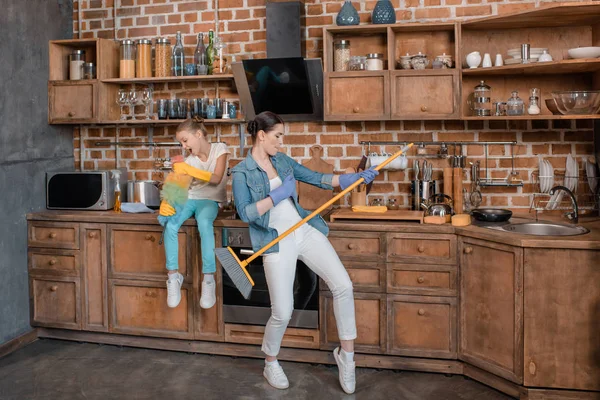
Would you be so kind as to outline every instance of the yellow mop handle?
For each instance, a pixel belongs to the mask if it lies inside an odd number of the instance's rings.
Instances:
[[[240,264],[244,267],[261,255],[270,248],[286,237],[292,232],[335,202],[348,193],[353,189],[364,182],[364,178],[360,178],[317,209],[283,233],[245,260]],[[400,155],[404,153],[413,146],[413,142],[401,148],[398,152],[391,156],[373,169],[378,171],[387,165]]]

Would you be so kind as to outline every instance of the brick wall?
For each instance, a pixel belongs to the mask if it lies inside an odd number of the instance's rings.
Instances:
[[[577,156],[581,168],[582,156],[591,155],[593,137],[591,121],[558,121],[424,121],[317,123],[288,123],[284,142],[288,154],[300,161],[309,157],[309,147],[318,143],[325,148],[324,157],[335,165],[337,171],[357,165],[364,150],[358,143],[365,140],[400,140],[423,141],[441,140],[478,141],[517,141],[515,167],[525,184],[522,188],[483,188],[484,204],[527,209],[535,187],[530,174],[537,168],[537,154],[545,155],[557,170],[563,170],[568,152]],[[149,38],[159,36],[173,36],[178,29],[184,34],[187,55],[191,61],[198,32],[205,32],[216,27],[228,45],[226,55],[236,55],[237,59],[265,57],[265,0],[220,0],[217,13],[212,1],[139,0],[78,0],[74,6],[74,37],[78,37],[81,24],[81,37],[126,38]],[[148,140],[148,128],[83,127],[82,131],[75,129],[74,136],[76,167],[85,169],[127,167],[130,172],[130,179],[162,179],[162,173],[153,170],[153,157],[163,157],[181,152],[176,148],[120,147],[96,147],[93,142],[101,139]],[[545,2],[478,0],[391,0],[395,6],[398,22],[430,22],[479,17],[536,7]],[[308,57],[322,57],[322,27],[333,24],[343,1],[306,0],[306,49]],[[410,182],[406,172],[399,171],[380,174],[373,187],[370,197],[396,198],[401,205],[407,205]],[[217,89],[214,83],[156,84],[156,98],[214,96]],[[210,127],[212,133],[230,146],[232,153],[231,166],[244,157],[239,152],[239,125]],[[490,176],[503,179],[511,171],[510,159],[492,160]],[[376,1],[353,2],[363,23],[368,23]],[[155,141],[173,141],[175,127],[160,127],[151,132]],[[483,160],[484,146],[465,146],[468,161]],[[220,97],[234,99],[237,95],[228,84],[221,83],[218,88]],[[434,178],[441,179],[441,169],[448,162],[434,158]],[[509,154],[510,149],[495,145],[489,150],[492,155]],[[384,149],[374,148],[370,150],[391,152],[395,149],[390,146]],[[586,193],[587,185],[579,184],[579,194]],[[246,147],[251,144],[247,137]]]

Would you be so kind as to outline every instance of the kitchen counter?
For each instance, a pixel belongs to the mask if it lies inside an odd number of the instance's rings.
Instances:
[[[536,236],[505,232],[474,225],[463,227],[454,227],[449,224],[441,225],[432,225],[407,222],[368,221],[360,222],[334,222],[329,224],[331,230],[348,231],[375,231],[444,234],[454,234],[496,242],[519,247],[543,248],[584,249],[600,249],[600,218],[586,218],[577,224],[591,230],[587,234],[575,236]],[[51,210],[27,214],[27,220],[70,222],[143,224],[158,225],[157,214],[143,213],[136,214],[126,213],[117,214],[112,211],[92,211]],[[247,227],[246,223],[238,219],[232,219],[231,214],[221,213],[215,222],[215,227]],[[532,214],[513,214],[514,221],[534,220]],[[570,224],[563,219],[550,216],[542,216],[539,221],[545,221]],[[195,226],[195,220],[191,218],[184,223],[185,226]]]

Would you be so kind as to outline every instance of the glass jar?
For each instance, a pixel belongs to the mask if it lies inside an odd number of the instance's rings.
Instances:
[[[152,77],[152,71],[151,50],[152,44],[151,40],[147,39],[142,39],[137,41],[136,62],[136,77]]]
[[[171,44],[169,39],[165,38],[159,38],[156,40],[155,53],[155,77],[166,77],[171,76],[172,55],[171,48]]]
[[[518,97],[518,91],[512,91],[511,96],[506,103],[506,115],[511,116],[518,116],[524,114],[524,104],[523,100]]]
[[[399,206],[396,199],[390,198],[387,203],[387,209],[390,210],[398,210],[399,208]]]
[[[361,71],[366,70],[366,56],[351,56],[349,61],[349,65],[348,70],[351,71]]]
[[[474,116],[490,116],[492,107],[491,100],[491,87],[487,85],[484,81],[480,81],[480,84],[474,88],[473,111]]]
[[[133,40],[126,39],[121,41],[120,46],[120,78],[135,78],[135,44]]]
[[[96,68],[94,64],[94,63],[89,62],[91,63],[84,63],[83,66],[83,79],[96,79]]]
[[[347,71],[350,58],[350,41],[346,40],[339,40],[334,43],[334,71]]]
[[[367,70],[372,71],[378,71],[383,70],[384,66],[383,58],[383,54],[379,53],[370,53],[368,54],[367,55],[366,64]]]
[[[70,54],[69,71],[69,80],[81,80],[83,77],[83,65],[85,62],[85,50],[75,50]]]

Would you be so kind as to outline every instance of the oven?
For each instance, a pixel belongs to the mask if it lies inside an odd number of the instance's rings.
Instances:
[[[225,271],[222,271],[223,291],[223,319],[225,323],[247,324],[254,325],[266,325],[271,313],[271,304],[261,255],[247,266],[248,271],[255,283],[248,300],[244,299]],[[319,305],[318,276],[302,262],[298,260],[296,268],[296,274],[293,288],[294,304],[294,310],[288,326],[300,328],[318,328],[318,311]],[[229,246],[236,254],[241,261],[253,255],[249,232],[249,228],[222,228],[222,243],[223,247]]]

